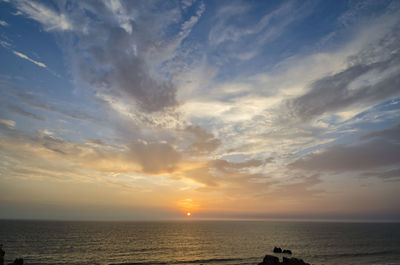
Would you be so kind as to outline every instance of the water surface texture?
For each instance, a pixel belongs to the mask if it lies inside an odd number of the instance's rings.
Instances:
[[[23,257],[28,264],[170,264],[258,264],[265,254],[271,254],[272,247],[276,246],[293,250],[293,256],[314,264],[400,264],[400,224],[344,223],[325,223],[273,222],[209,221],[141,222],[65,222],[43,221],[0,221],[0,241],[4,246],[7,263],[17,257]]]

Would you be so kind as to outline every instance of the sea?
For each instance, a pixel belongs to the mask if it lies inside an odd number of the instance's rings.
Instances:
[[[193,264],[214,265],[237,264],[258,264],[266,254],[272,254],[274,246],[293,251],[292,257],[300,258],[311,264],[400,264],[400,223],[348,223],[302,222],[242,221],[170,221],[148,222],[89,222],[67,221],[22,221],[0,220],[0,243],[5,251],[5,262],[10,262],[19,257],[24,258],[26,264],[37,264],[84,265],[93,264],[106,265],[110,264],[127,265],[152,264]],[[281,258],[283,254],[273,254]]]

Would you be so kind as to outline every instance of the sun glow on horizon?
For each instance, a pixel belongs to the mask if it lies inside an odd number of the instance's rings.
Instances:
[[[189,217],[192,215],[191,212],[187,212],[186,215]]]

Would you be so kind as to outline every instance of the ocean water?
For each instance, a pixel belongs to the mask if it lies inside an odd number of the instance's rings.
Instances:
[[[313,264],[400,264],[400,223],[322,223],[234,221],[185,221],[163,222],[66,222],[44,221],[16,221],[2,220],[0,224],[0,240],[6,253],[6,261],[10,262],[17,257],[23,257],[28,264],[61,264],[65,265],[94,264],[205,264],[215,265],[230,264],[258,264],[265,254],[270,254],[275,245],[293,251],[293,257],[297,257]]]

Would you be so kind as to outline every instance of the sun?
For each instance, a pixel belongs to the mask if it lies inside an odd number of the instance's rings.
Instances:
[[[192,215],[191,212],[187,212],[186,215],[189,217]]]

